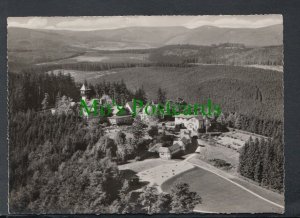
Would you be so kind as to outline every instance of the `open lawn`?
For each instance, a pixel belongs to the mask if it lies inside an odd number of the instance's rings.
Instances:
[[[192,191],[196,191],[202,198],[202,204],[196,205],[195,211],[203,211],[219,213],[233,213],[231,212],[240,213],[261,213],[265,212],[274,213],[282,213],[283,209],[260,198],[252,194],[227,180],[213,173],[201,168],[195,168],[174,177],[168,180],[161,186],[163,191],[170,192],[171,188],[178,182],[184,182],[189,184]]]
[[[177,175],[193,168],[194,168],[193,164],[190,163],[186,161],[172,160],[164,160],[159,158],[157,159],[147,159],[143,161],[134,162],[122,165],[119,166],[119,170],[128,170],[136,172],[138,177],[139,177],[141,182],[145,182],[150,185],[158,185],[158,188],[160,188],[160,185],[164,182],[173,177]]]
[[[199,157],[207,162],[210,160],[215,159],[219,159],[223,160],[232,165],[232,167],[231,171],[237,172],[237,169],[239,161],[239,153],[236,151],[232,149],[218,144],[214,145],[211,145],[207,144],[199,156]]]
[[[137,174],[139,177],[141,181],[146,181],[150,183],[150,185],[157,185],[159,186],[166,181],[171,178],[175,176],[193,168],[195,167],[192,164],[185,161],[180,161],[176,162],[166,164],[162,164],[156,167],[146,170],[142,171]]]
[[[152,159],[145,159],[147,160],[133,162],[117,166],[119,167],[119,170],[125,170],[129,169],[137,173],[148,170],[152,168],[166,164],[175,163],[177,163],[177,161],[173,160],[164,160],[159,158],[156,158]]]

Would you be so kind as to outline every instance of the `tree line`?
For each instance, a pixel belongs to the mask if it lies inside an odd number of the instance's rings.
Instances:
[[[226,115],[222,114],[217,118],[218,122],[229,127],[243,130],[262,135],[268,136],[270,138],[258,140],[258,138],[252,139],[252,136],[245,144],[240,153],[239,162],[239,170],[240,174],[258,183],[262,186],[277,190],[281,192],[284,190],[284,156],[283,145],[284,145],[282,137],[283,131],[283,122],[276,120],[264,119],[259,119],[253,116],[250,117],[242,114],[235,113],[231,113]]]
[[[223,125],[228,126],[226,127],[234,128],[250,132],[270,137],[274,137],[275,136],[283,133],[283,125],[282,121],[273,119],[264,119],[258,118],[255,116],[247,115],[235,112],[236,113],[222,113],[217,119],[217,121]]]
[[[132,101],[133,98],[146,102],[147,100],[147,96],[143,86],[138,88],[135,90],[129,90],[123,80],[119,81],[121,82],[111,82],[101,81],[95,84],[95,85],[91,84],[86,81],[84,82],[91,90],[91,96],[94,97],[101,98],[104,94],[109,96],[110,97],[114,100],[120,105],[124,105],[128,102]]]
[[[9,110],[11,114],[20,111],[34,110],[37,111],[44,110],[50,107],[55,107],[61,98],[65,96],[78,103],[80,99],[80,91],[79,91],[81,84],[76,84],[73,77],[69,74],[63,74],[60,72],[56,74],[52,72],[48,73],[40,73],[38,70],[33,72],[21,73],[9,73]],[[104,94],[108,95],[119,104],[125,105],[125,103],[135,98],[146,102],[147,96],[143,87],[138,88],[134,91],[128,89],[122,80],[119,82],[115,82],[111,83],[106,81],[100,82],[94,85],[88,84],[85,80],[85,84],[91,89],[91,97],[100,97]]]
[[[264,140],[265,139],[259,140],[256,138],[254,141],[251,137],[246,143],[241,152],[240,156],[239,171],[241,175],[255,181],[261,185],[283,192],[284,190],[284,163],[283,144],[282,135],[278,135],[272,139]]]
[[[9,72],[9,109],[10,113],[14,113],[20,111],[27,111],[28,109],[37,111],[42,109],[42,102],[45,97],[46,92],[48,96],[48,106],[54,106],[57,99],[62,96],[65,95],[71,98],[75,101],[78,101],[80,97],[79,89],[75,82],[73,77],[69,74],[63,75],[65,74],[59,73],[56,75],[53,73],[41,73],[37,72],[17,73],[13,73]]]

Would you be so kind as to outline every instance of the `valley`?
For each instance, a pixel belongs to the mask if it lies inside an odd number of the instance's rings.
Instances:
[[[128,20],[137,19],[142,21],[151,17],[115,17],[125,23],[123,27],[112,29],[98,28],[94,29],[29,29],[17,27],[8,27],[9,121],[10,207],[13,212],[28,213],[95,213],[99,214],[116,213],[189,213],[193,212],[208,213],[252,213],[259,212],[284,213],[284,195],[283,116],[284,112],[283,61],[283,25],[278,23],[263,27],[235,28],[201,25],[192,28],[182,25],[173,27],[175,17],[163,17],[173,23],[169,26],[129,26]],[[163,105],[170,100],[172,105],[181,106],[198,104],[202,114],[186,115],[179,110],[179,114],[175,115],[175,107],[171,107],[173,115],[147,113],[147,107],[156,108],[159,103]],[[91,23],[110,20],[105,17],[93,18],[84,17],[74,20],[70,18],[47,18],[51,22],[59,24],[82,21]],[[210,116],[204,113],[208,100],[221,107],[221,113]],[[104,116],[96,116],[94,112],[106,105],[112,105],[111,110]],[[136,111],[133,99],[137,99],[146,106]],[[122,115],[116,105],[124,106]],[[186,17],[193,24],[196,18]],[[100,108],[93,107],[95,100]],[[197,19],[207,19],[205,15]],[[216,21],[223,16],[215,16]]]

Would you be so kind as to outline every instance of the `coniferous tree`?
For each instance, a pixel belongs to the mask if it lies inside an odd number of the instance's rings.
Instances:
[[[260,155],[260,144],[258,139],[256,137],[253,144],[253,154],[252,158],[253,178],[251,178],[255,181],[260,182],[261,180],[261,170]]]
[[[49,97],[48,93],[45,93],[45,96],[41,104],[42,104],[42,109],[45,110],[48,108],[49,104]]]
[[[218,121],[221,125],[225,125],[226,123],[226,121],[225,116],[222,112],[218,118],[217,119],[217,123]]]
[[[241,129],[242,125],[241,116],[237,114],[235,114],[235,120],[234,127],[237,129]]]
[[[157,103],[164,104],[165,104],[166,100],[167,100],[166,97],[166,92],[165,91],[160,88],[162,87],[159,87],[157,94]]]
[[[139,117],[136,117],[132,125],[132,129],[133,135],[135,140],[139,140],[140,139],[144,136],[144,132],[143,129],[144,125],[140,119]]]
[[[146,93],[145,92],[143,86],[141,88],[137,89],[134,95],[134,98],[143,102],[144,103],[148,102],[147,101]]]
[[[229,127],[234,127],[235,121],[235,117],[233,113],[230,113],[228,117],[227,118],[227,122]]]

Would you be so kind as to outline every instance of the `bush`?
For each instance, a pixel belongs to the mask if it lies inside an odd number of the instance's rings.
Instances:
[[[149,130],[148,129],[148,134],[152,137],[154,137],[158,135],[158,127],[156,126],[151,126]]]
[[[175,124],[175,129],[174,130],[175,132],[179,132],[181,128],[181,126],[177,124],[176,126]]]
[[[167,142],[172,142],[174,138],[174,136],[170,135],[163,134],[158,137],[158,141],[162,143]]]
[[[220,159],[211,159],[213,160],[209,160],[215,164],[212,164],[216,167],[221,168],[231,169],[232,167],[232,165],[224,160]]]

